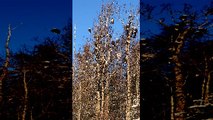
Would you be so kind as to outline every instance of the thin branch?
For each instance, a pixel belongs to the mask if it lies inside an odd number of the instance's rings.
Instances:
[[[5,46],[6,52],[6,58],[5,63],[3,69],[3,73],[0,78],[0,81],[2,81],[6,75],[7,73],[7,69],[9,65],[10,55],[9,43],[11,36],[11,28],[9,24],[8,29],[8,34]]]

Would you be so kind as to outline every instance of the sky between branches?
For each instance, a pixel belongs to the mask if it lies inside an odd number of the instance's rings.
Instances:
[[[94,21],[98,19],[98,16],[101,10],[101,5],[110,2],[110,0],[73,0],[73,34],[74,32],[74,27],[76,27],[76,38],[75,42],[76,46],[76,50],[78,50],[86,43],[86,39],[92,37],[88,31],[88,28],[92,28],[93,26]],[[121,6],[125,4],[126,4],[127,8],[131,6],[135,6],[135,7],[139,6],[139,0],[119,0],[117,1]],[[121,32],[122,28],[123,27],[118,25],[117,24],[116,29]],[[115,21],[115,26],[117,22],[118,23],[119,22]],[[74,43],[74,39],[73,37],[73,41]]]

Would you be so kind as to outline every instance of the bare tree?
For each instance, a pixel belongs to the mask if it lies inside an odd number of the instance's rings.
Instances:
[[[10,52],[9,45],[11,34],[11,27],[9,24],[8,29],[8,34],[7,39],[5,45],[6,55],[6,59],[3,67],[3,71],[0,77],[0,104],[2,101],[2,86],[3,80],[7,74],[8,72],[8,70],[7,70],[9,66],[10,56]]]
[[[96,102],[102,106],[96,108],[100,108],[100,118],[103,119],[108,119],[109,115],[109,90],[108,90],[110,82],[108,75],[109,74],[107,70],[110,62],[111,56],[111,47],[110,45],[112,37],[112,31],[110,28],[111,24],[113,24],[113,22],[110,22],[113,20],[112,16],[114,11],[114,7],[113,4],[107,4],[103,6],[102,7],[102,12],[100,13],[97,25],[94,28],[94,36],[95,40],[94,42],[95,46],[95,50],[94,52],[96,57],[97,67],[98,73],[97,74],[98,82],[97,80],[98,87],[97,98],[98,102]]]
[[[183,120],[185,117],[185,105],[186,105],[184,89],[184,76],[183,76],[181,68],[182,68],[182,64],[179,57],[181,50],[184,44],[185,39],[186,39],[185,37],[189,31],[191,29],[186,29],[184,32],[180,33],[179,34],[175,41],[178,44],[175,50],[175,52],[172,56],[172,59],[175,64],[174,70],[175,76],[175,87],[176,87],[175,91],[175,95],[177,102],[176,101],[175,116],[176,120]]]
[[[95,22],[93,27],[88,29],[88,30],[91,35],[91,42],[88,41],[84,47],[82,52],[78,53],[80,59],[77,59],[78,63],[75,75],[79,84],[75,84],[75,89],[78,85],[78,94],[75,94],[75,98],[80,95],[79,91],[81,91],[81,103],[75,99],[76,103],[74,104],[82,104],[81,115],[81,119],[95,119],[99,120],[118,119],[125,119],[125,112],[127,104],[126,100],[127,92],[127,67],[126,54],[129,54],[129,71],[128,75],[130,80],[136,84],[134,89],[132,83],[129,83],[131,87],[128,90],[133,89],[137,91],[135,97],[129,96],[131,102],[133,98],[134,99],[139,99],[139,44],[137,40],[135,44],[132,44],[134,39],[136,39],[137,29],[135,28],[134,17],[130,17],[131,24],[129,29],[132,30],[127,30],[124,23],[121,25],[124,26],[124,32],[121,36],[117,35],[117,39],[114,40],[114,31],[113,27],[116,22],[119,22],[118,15],[117,4],[114,2],[102,5],[101,11],[98,18]],[[128,46],[129,51],[125,51],[126,46],[125,46],[127,38],[132,39]],[[95,103],[95,108],[86,110],[92,103]],[[131,60],[130,58],[132,53],[135,53],[134,57],[137,59]],[[75,110],[75,115],[80,114],[80,111]],[[85,101],[87,98],[95,99],[93,100]],[[130,109],[132,106],[130,103]],[[86,114],[90,114],[87,117]],[[135,49],[134,51],[131,49]]]
[[[125,61],[126,59],[127,68],[126,77],[127,75],[126,81],[127,79],[127,97],[126,112],[126,120],[131,120],[131,115],[132,99],[132,93],[131,89],[132,87],[132,83],[130,71],[130,44],[132,37],[133,39],[135,35],[136,37],[137,29],[134,25],[133,20],[134,20],[134,16],[132,15],[130,15],[129,18],[128,22],[124,29],[125,29],[126,41],[126,48],[125,50],[126,54]]]

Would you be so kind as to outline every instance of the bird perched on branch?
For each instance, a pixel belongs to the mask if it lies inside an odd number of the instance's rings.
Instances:
[[[114,19],[112,18],[110,22],[112,24],[114,24]]]
[[[180,16],[179,19],[183,21],[185,21],[187,19],[188,15],[184,14]]]
[[[91,33],[91,28],[88,28],[89,33]]]
[[[161,18],[159,21],[160,25],[161,24],[166,20],[163,18]]]
[[[60,30],[56,28],[53,28],[52,27],[51,32],[58,34],[60,34],[61,31]]]

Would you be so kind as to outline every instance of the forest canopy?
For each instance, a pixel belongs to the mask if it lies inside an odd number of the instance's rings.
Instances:
[[[6,120],[22,119],[23,120],[27,119],[31,120],[33,119],[37,120],[54,119],[71,119],[71,86],[72,88],[71,79],[71,47],[72,37],[71,32],[72,28],[71,21],[69,19],[67,25],[62,29],[60,34],[55,37],[48,37],[43,39],[41,43],[35,45],[29,49],[26,47],[14,52],[10,50],[10,42],[10,38],[12,31],[9,25],[8,30],[8,37],[5,45],[6,57],[1,59],[1,64],[2,66],[0,70],[1,75],[0,88],[0,118]]]

